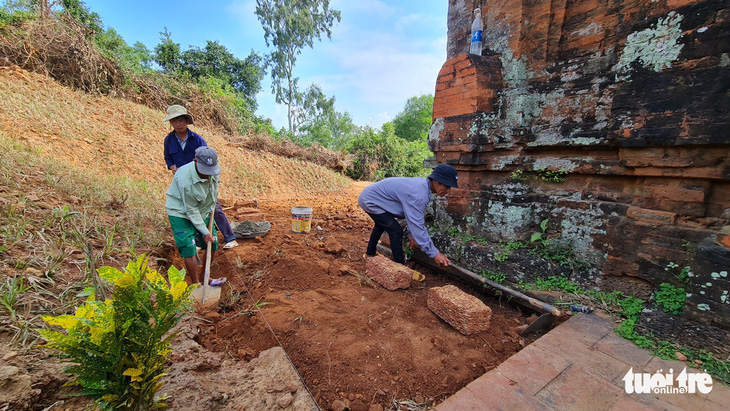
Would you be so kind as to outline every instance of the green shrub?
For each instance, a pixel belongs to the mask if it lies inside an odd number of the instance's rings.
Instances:
[[[40,330],[41,335],[47,341],[46,348],[60,351],[62,357],[68,358],[76,364],[66,368],[66,372],[77,376],[74,384],[82,387],[81,394],[93,398],[101,410],[138,410],[163,405],[153,397],[161,385],[159,381],[164,375],[164,369],[169,351],[169,344],[174,335],[165,335],[187,313],[190,306],[189,295],[195,287],[187,285],[184,280],[185,273],[172,266],[168,271],[169,284],[160,273],[147,267],[147,261],[144,255],[129,263],[124,272],[108,266],[99,269],[100,277],[116,286],[112,298],[105,301],[97,301],[92,290],[85,304],[77,309],[74,315],[44,316],[44,320],[50,325],[60,326],[66,330],[66,334],[49,330]]]
[[[12,26],[16,26],[21,24],[24,22],[36,19],[37,15],[31,11],[23,10],[18,10],[10,11],[6,9],[0,8],[0,30],[5,29],[8,25]]]
[[[431,155],[426,142],[422,141],[408,142],[394,135],[392,123],[385,123],[381,132],[368,128],[361,130],[359,134],[351,140],[348,150],[353,156],[353,167],[349,172],[350,177],[355,179],[377,181],[389,177],[400,176],[415,177],[428,175],[428,171],[423,166],[423,161]]]
[[[654,295],[657,305],[661,307],[665,312],[673,314],[680,314],[684,308],[686,297],[686,293],[684,289],[679,287],[676,287],[668,283],[662,283]]]

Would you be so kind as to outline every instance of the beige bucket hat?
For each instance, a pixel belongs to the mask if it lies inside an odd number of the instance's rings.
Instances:
[[[186,117],[188,124],[194,124],[192,116],[187,112],[186,108],[180,105],[173,105],[167,108],[167,116],[161,121],[166,122],[172,119],[183,116]]]

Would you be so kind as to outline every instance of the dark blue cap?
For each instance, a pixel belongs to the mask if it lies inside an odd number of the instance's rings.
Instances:
[[[443,184],[450,187],[458,188],[458,184],[457,182],[458,178],[457,171],[451,165],[445,164],[439,164],[428,177]]]

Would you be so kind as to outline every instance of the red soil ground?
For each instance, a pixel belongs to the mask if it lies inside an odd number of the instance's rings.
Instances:
[[[357,207],[356,198],[365,184],[357,183],[350,189],[330,198],[301,199],[295,204],[288,201],[259,200],[259,209],[272,225],[271,231],[262,238],[239,241],[238,247],[216,253],[211,271],[211,277],[226,276],[229,281],[222,291],[221,310],[206,315],[208,320],[202,324],[200,343],[210,350],[244,360],[254,358],[263,350],[279,345],[283,347],[321,408],[330,409],[335,400],[347,400],[352,410],[367,410],[374,405],[387,409],[400,401],[410,401],[426,406],[439,403],[528,344],[513,328],[526,323],[527,314],[454,280],[420,267],[414,267],[426,274],[426,280],[405,290],[389,291],[365,280],[363,254],[373,222]],[[453,284],[483,300],[494,311],[489,331],[465,337],[427,309],[426,300],[428,288]],[[290,206],[308,206],[313,208],[312,230],[308,233],[291,232]]]

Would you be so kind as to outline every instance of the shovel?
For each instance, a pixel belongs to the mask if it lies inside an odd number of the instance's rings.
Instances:
[[[210,273],[210,268],[212,256],[212,243],[207,243],[206,259],[203,284],[195,289],[190,295],[204,308],[211,307],[219,302],[222,287],[219,286],[215,287],[209,285]],[[209,226],[209,232],[212,232],[214,217],[214,210],[210,213]]]

